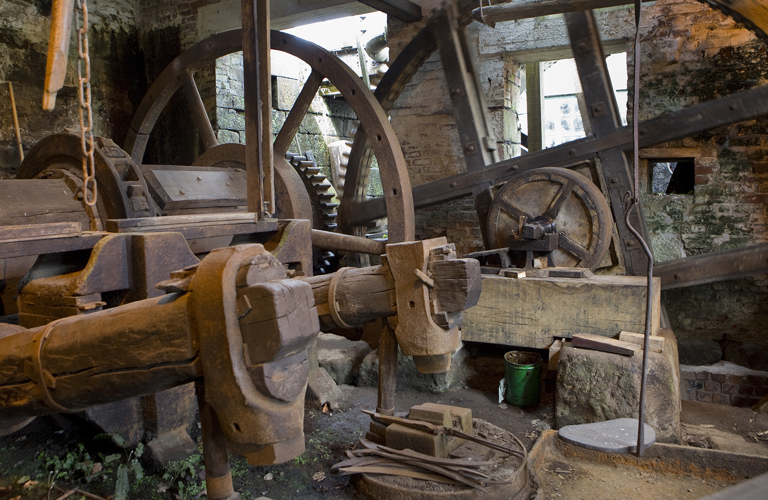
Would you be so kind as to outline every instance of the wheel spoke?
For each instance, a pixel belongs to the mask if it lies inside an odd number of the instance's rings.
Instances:
[[[549,207],[544,214],[552,219],[556,219],[565,203],[572,192],[574,185],[572,181],[567,181],[558,192],[552,201]]]
[[[529,214],[523,210],[504,199],[498,199],[494,201],[500,205],[500,209],[510,215],[514,217],[517,222],[521,217],[525,217],[527,220],[531,220],[533,217]]]
[[[319,88],[324,76],[317,71],[313,70],[310,75],[296,100],[277,137],[274,142],[274,151],[276,157],[284,157],[300,126]]]
[[[585,261],[591,254],[588,249],[585,248],[569,239],[564,233],[560,232],[558,235],[558,239],[559,247],[565,251],[575,256],[581,260],[581,261]]]
[[[218,145],[218,141],[206,111],[193,76],[192,71],[185,71],[182,75],[182,81],[185,91],[185,97],[192,114],[192,116],[202,141],[204,150],[208,150]]]

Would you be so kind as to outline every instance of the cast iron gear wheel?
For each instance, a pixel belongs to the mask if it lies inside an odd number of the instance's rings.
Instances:
[[[336,191],[328,179],[317,165],[316,160],[312,151],[307,151],[304,155],[288,152],[285,159],[292,165],[302,179],[311,202],[313,215],[313,228],[328,231],[335,231],[337,225],[336,221],[338,204]],[[314,275],[325,274],[336,271],[339,265],[339,258],[334,252],[316,248],[313,253]]]

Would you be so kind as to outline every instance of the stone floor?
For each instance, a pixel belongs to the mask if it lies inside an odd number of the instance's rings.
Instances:
[[[377,388],[342,385],[343,400],[339,407],[330,411],[311,405],[305,409],[305,429],[307,452],[289,463],[268,467],[251,467],[239,457],[231,459],[235,486],[244,499],[255,499],[263,496],[274,499],[361,499],[350,479],[331,471],[331,466],[344,458],[344,451],[352,447],[365,432],[370,418],[360,411],[376,409]],[[68,473],[56,479],[56,484],[65,489],[76,486],[86,491],[106,497],[115,493],[117,463],[131,463],[130,451],[115,448],[108,440],[94,438],[89,429],[73,425],[70,420],[40,418],[28,427],[12,435],[0,438],[0,498],[45,498],[48,470],[63,469]],[[415,404],[431,402],[472,408],[474,417],[484,419],[513,433],[530,449],[542,431],[552,426],[554,410],[554,384],[548,381],[544,384],[541,405],[522,409],[498,401],[498,383],[503,374],[503,359],[494,353],[469,350],[474,354],[469,360],[466,381],[446,392],[434,395],[409,389],[398,389],[396,401],[397,411],[405,411]],[[687,441],[692,445],[768,456],[768,435],[760,434],[768,429],[768,414],[754,414],[750,409],[696,402],[683,402],[683,422]],[[141,481],[130,475],[131,488],[128,499],[199,499],[204,487],[202,462],[197,454],[179,467],[153,471],[146,467]],[[103,471],[87,480],[74,466],[83,463],[86,452],[91,460],[91,467],[100,462]],[[117,454],[118,458],[106,465],[107,457]],[[38,481],[38,485],[24,486],[28,481]],[[65,463],[68,455],[72,455],[71,465]]]

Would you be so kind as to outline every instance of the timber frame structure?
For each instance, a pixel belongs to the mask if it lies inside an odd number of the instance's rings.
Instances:
[[[487,248],[491,251],[489,222],[498,186],[544,167],[565,168],[593,160],[600,171],[600,190],[611,205],[600,213],[603,223],[617,225],[611,238],[627,274],[640,274],[646,259],[626,228],[623,197],[632,184],[625,153],[632,145],[632,131],[620,125],[591,8],[625,4],[620,0],[518,2],[474,11],[475,0],[462,0],[432,13],[427,27],[412,40],[373,93],[319,48],[270,29],[268,1],[242,1],[242,29],[211,37],[204,58],[244,49],[246,146],[237,150],[217,144],[192,77],[193,53],[185,52],[162,76],[141,106],[123,149],[106,137],[97,139],[96,166],[102,202],[85,208],[76,136],[65,132],[42,140],[29,155],[7,192],[23,201],[49,192],[45,207],[19,203],[0,212],[0,259],[39,255],[24,281],[19,306],[22,327],[0,326],[1,362],[13,367],[0,387],[10,405],[0,410],[2,417],[22,421],[37,414],[80,409],[107,401],[80,389],[107,384],[115,390],[110,400],[147,394],[195,381],[202,419],[209,498],[234,499],[226,451],[247,455],[253,464],[287,461],[303,451],[301,425],[281,428],[275,422],[301,421],[303,399],[312,366],[312,343],[321,327],[357,325],[377,318],[381,323],[378,414],[393,415],[398,345],[427,373],[445,370],[459,341],[460,312],[478,302],[480,285],[478,261],[459,258],[446,240],[415,241],[414,210],[471,194]],[[487,23],[543,14],[524,10],[535,3],[547,13],[564,12],[594,136],[500,162],[463,33],[473,16]],[[324,76],[332,76],[363,121],[354,142],[339,217],[341,233],[314,230],[305,188],[282,158]],[[399,143],[385,113],[414,74],[433,51],[439,49],[455,110],[468,171],[411,189]],[[217,175],[245,178],[245,195],[223,187],[217,204],[163,216],[147,172],[175,171],[143,165],[141,153],[165,99],[183,86],[207,151],[196,167],[227,164]],[[640,147],[647,147],[724,125],[768,114],[768,87],[759,87],[640,123]],[[730,266],[700,268],[718,255],[658,265],[663,287],[683,286],[766,271],[768,264],[765,245],[728,254]],[[271,127],[271,100],[270,48],[297,54],[314,70],[273,145]],[[343,251],[386,255],[381,267],[344,268],[328,275],[312,276],[312,245]],[[158,325],[139,325],[133,335],[145,340],[158,330],[174,349],[162,350],[150,342],[138,350],[123,344],[125,332],[119,326],[124,315],[162,318]],[[120,374],[101,373],[78,356],[78,347],[102,348],[104,356],[121,361]],[[226,237],[235,245],[213,250],[200,262],[187,245],[190,240]],[[384,197],[368,200],[365,191],[372,154],[380,160]],[[389,244],[364,239],[365,223],[387,216],[389,223]],[[413,22],[420,15],[408,1],[369,2]],[[577,183],[565,180],[551,207],[561,205]],[[254,324],[269,335],[253,336]],[[61,340],[77,336],[80,345]],[[764,30],[758,19],[750,26]],[[643,228],[639,217],[631,224]]]

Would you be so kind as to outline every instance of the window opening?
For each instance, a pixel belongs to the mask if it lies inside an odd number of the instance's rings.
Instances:
[[[585,129],[579,104],[580,95],[582,91],[574,58],[541,63],[544,101],[543,109],[544,147],[552,147],[585,137]],[[606,63],[623,126],[627,124],[627,80],[626,53],[622,52],[606,56]],[[524,143],[528,133],[527,92],[523,84],[519,109],[519,124]]]
[[[649,170],[651,173],[651,179],[652,193],[657,194],[692,194],[695,183],[695,168],[693,159],[677,159],[673,160],[661,160],[649,161]]]

